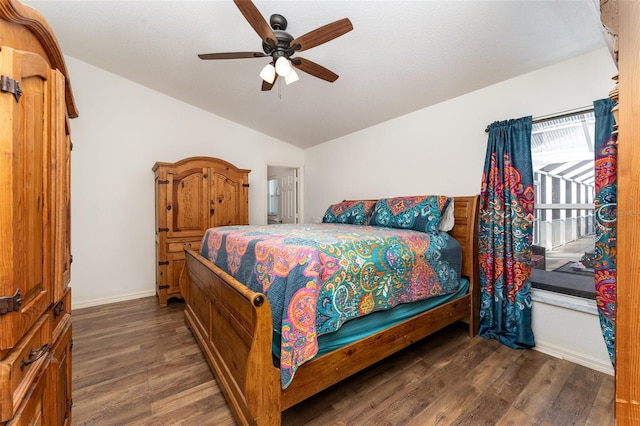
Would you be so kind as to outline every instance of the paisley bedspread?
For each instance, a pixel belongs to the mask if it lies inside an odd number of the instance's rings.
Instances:
[[[322,223],[318,224],[246,226],[232,226],[209,229],[203,238],[201,248],[202,255],[254,291],[265,293],[271,305],[274,330],[279,331],[282,335],[280,364],[282,387],[288,387],[298,366],[312,358],[318,351],[317,336],[336,330],[348,320],[376,311],[390,308],[399,304],[457,292],[460,278],[460,245],[444,232],[429,233],[380,227]]]

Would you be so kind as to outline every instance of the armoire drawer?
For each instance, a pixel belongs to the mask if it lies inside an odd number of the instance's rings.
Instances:
[[[40,372],[37,376],[35,382],[29,392],[28,398],[24,400],[13,418],[8,422],[6,426],[21,426],[44,425],[48,424],[46,417],[46,395],[45,393],[47,381],[45,372]]]
[[[168,245],[168,252],[181,252],[186,248],[200,249],[199,248],[200,244],[200,240],[198,239],[199,240],[180,242],[170,242]]]
[[[7,355],[0,363],[0,405],[1,409],[0,422],[8,421],[14,414],[41,372],[49,354],[51,330],[48,315],[43,315],[30,330]]]

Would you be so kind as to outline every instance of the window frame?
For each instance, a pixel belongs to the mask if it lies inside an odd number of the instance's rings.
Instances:
[[[566,219],[579,221],[586,217],[595,233],[594,198],[595,198],[594,187],[591,194],[586,190],[579,188],[574,191],[576,185],[571,184],[572,180],[559,180],[556,186],[562,187],[559,192],[564,195],[569,187],[571,191],[571,203],[561,204],[549,202],[549,197],[554,198],[550,193],[544,203],[537,203],[545,187],[554,188],[553,179],[545,181],[535,179],[537,174],[543,174],[542,169],[534,171],[534,209],[533,238],[534,244],[541,241],[540,236],[541,226],[535,227],[536,223],[540,224],[544,216],[550,214],[552,218],[549,223],[553,224],[553,218],[557,216],[556,220],[561,220],[561,226],[565,225]],[[531,280],[532,288],[588,299],[595,300],[595,283],[594,276],[588,276],[563,272],[534,269],[532,264]],[[552,115],[542,118],[533,120],[532,133],[533,137],[535,125],[544,122],[571,117],[578,115],[593,114],[594,108],[590,107],[566,113]],[[589,138],[593,131],[587,133],[585,129],[587,147],[593,150],[593,140]],[[572,226],[582,226],[581,222]],[[590,209],[591,215],[584,211]],[[582,235],[578,229],[576,235]],[[567,243],[563,237],[563,246]],[[534,157],[533,148],[532,146],[532,157]],[[588,222],[585,229],[589,229]],[[552,213],[557,210],[558,214]],[[581,236],[575,240],[585,237]]]

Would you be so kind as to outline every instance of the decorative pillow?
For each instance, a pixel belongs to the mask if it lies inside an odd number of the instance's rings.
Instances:
[[[354,200],[352,201],[344,201],[338,204],[331,205],[324,214],[322,222],[325,223],[340,223],[362,225],[366,223],[368,218],[369,218],[376,203],[375,201],[361,200]]]
[[[404,229],[410,229],[425,232],[436,232],[439,228],[446,208],[452,202],[452,198],[445,196],[433,196],[426,196],[400,197],[382,199],[377,202],[370,220],[369,224],[373,226],[379,226]]]
[[[364,222],[360,223],[362,225],[368,225],[370,217],[372,216],[374,208],[377,202],[377,200],[343,200],[343,203],[358,203],[362,202],[365,214]]]
[[[448,232],[452,230],[455,224],[454,206],[455,202],[451,201],[446,208],[444,213],[442,216],[442,220],[439,229],[441,231]]]

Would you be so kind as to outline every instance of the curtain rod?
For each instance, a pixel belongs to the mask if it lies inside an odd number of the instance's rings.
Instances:
[[[536,117],[532,119],[532,123],[538,123],[558,119],[573,115],[580,113],[589,111],[594,109],[593,105],[585,106],[569,110],[562,111],[557,113]],[[488,126],[485,128],[485,132],[488,133],[490,128]]]

